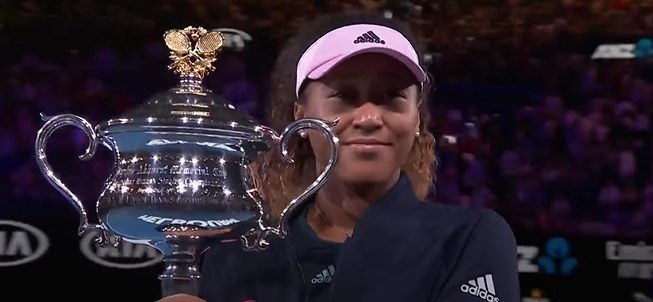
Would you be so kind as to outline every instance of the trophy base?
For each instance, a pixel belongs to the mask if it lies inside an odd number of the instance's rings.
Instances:
[[[199,290],[200,274],[193,255],[181,254],[164,258],[165,268],[163,272],[159,277],[161,283],[162,297],[165,297],[177,294],[187,294],[195,296],[199,295]]]
[[[171,253],[165,255],[163,260],[165,267],[163,271],[159,276],[161,284],[162,297],[165,297],[177,294],[188,294],[194,296],[199,295],[200,272],[197,266],[197,259],[200,253],[199,247],[200,243],[200,237],[197,232],[206,231],[195,227],[175,225],[169,225],[162,229],[166,234],[166,243],[171,249]]]
[[[188,294],[196,297],[199,293],[199,288],[200,276],[194,263],[180,263],[176,261],[166,262],[166,268],[162,274],[158,277],[161,283],[161,289],[162,297],[165,297],[177,294]]]

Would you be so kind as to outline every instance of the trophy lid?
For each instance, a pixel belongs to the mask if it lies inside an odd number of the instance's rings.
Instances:
[[[177,133],[218,136],[223,138],[246,139],[252,139],[260,137],[259,124],[249,116],[238,111],[225,99],[202,86],[202,81],[206,74],[215,69],[212,64],[215,60],[224,43],[224,36],[218,31],[208,31],[201,27],[188,27],[181,30],[176,29],[165,32],[164,37],[165,44],[169,49],[172,63],[167,67],[180,77],[180,81],[177,86],[169,90],[157,93],[148,99],[144,104],[121,115],[100,124],[97,130],[106,135],[122,132],[133,132],[154,131],[164,133],[170,131]]]

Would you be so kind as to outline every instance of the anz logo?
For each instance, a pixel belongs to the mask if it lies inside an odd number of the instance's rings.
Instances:
[[[518,246],[517,254],[518,260],[518,271],[521,273],[544,273],[550,275],[571,275],[578,265],[578,260],[573,255],[570,242],[566,239],[561,237],[552,237],[546,243],[542,252],[538,246]]]

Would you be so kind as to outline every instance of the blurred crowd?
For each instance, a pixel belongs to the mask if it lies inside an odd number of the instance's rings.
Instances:
[[[255,38],[244,51],[227,51],[218,58],[218,69],[205,80],[208,87],[226,96],[239,108],[263,120],[269,70],[280,42],[305,22],[321,13],[355,8],[372,10],[409,21],[427,47],[429,66],[436,84],[431,107],[434,117],[432,128],[439,138],[439,166],[434,201],[471,207],[495,208],[515,226],[550,233],[648,237],[653,229],[653,133],[650,128],[653,111],[653,65],[649,60],[592,61],[589,56],[600,41],[634,41],[653,32],[653,1],[509,0],[389,1],[367,0],[262,1],[242,0],[227,4],[222,1],[180,0],[98,2],[87,0],[13,0],[0,4],[0,124],[0,173],[2,204],[21,203],[27,200],[49,200],[52,208],[62,207],[60,197],[37,170],[33,152],[35,135],[42,123],[39,114],[75,113],[96,124],[143,102],[149,95],[174,85],[174,76],[166,70],[167,53],[160,40],[163,30],[189,25],[238,28],[249,32]],[[84,152],[87,142],[83,133],[72,129],[57,132],[48,145],[48,155],[56,171],[89,205],[93,205],[113,164],[109,153],[101,152],[90,162],[80,163],[76,156]]]

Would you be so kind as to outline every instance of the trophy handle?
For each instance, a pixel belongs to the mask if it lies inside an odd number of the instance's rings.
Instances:
[[[245,234],[241,238],[246,250],[262,250],[268,246],[268,242],[265,240],[267,236],[273,234],[283,238],[288,234],[288,220],[293,212],[303,204],[309,197],[317,192],[326,182],[334,170],[338,157],[338,139],[332,129],[338,122],[338,118],[331,122],[310,118],[306,118],[295,121],[286,127],[280,135],[277,135],[275,131],[266,127],[261,127],[261,130],[270,134],[274,140],[280,142],[281,152],[281,156],[284,161],[291,163],[293,162],[288,149],[289,142],[293,134],[305,129],[310,129],[319,131],[327,138],[329,145],[330,158],[323,172],[299,195],[291,200],[286,207],[281,213],[278,225],[275,227],[265,226],[263,219],[264,214],[262,205],[258,205],[261,210],[261,217],[258,221],[258,225]]]
[[[80,223],[77,234],[82,235],[87,232],[98,230],[101,235],[94,240],[100,244],[104,244],[109,243],[115,246],[119,245],[120,241],[118,237],[112,235],[100,225],[96,224],[91,224],[88,222],[87,213],[81,201],[55,174],[47,159],[46,152],[47,141],[52,134],[60,128],[67,126],[73,126],[83,131],[87,136],[89,140],[89,144],[83,155],[78,157],[82,160],[88,160],[94,156],[98,146],[98,136],[89,122],[83,118],[72,114],[65,114],[49,117],[41,114],[41,118],[45,123],[38,132],[36,137],[35,144],[36,161],[40,171],[46,178],[49,183],[71,203],[80,215]]]

